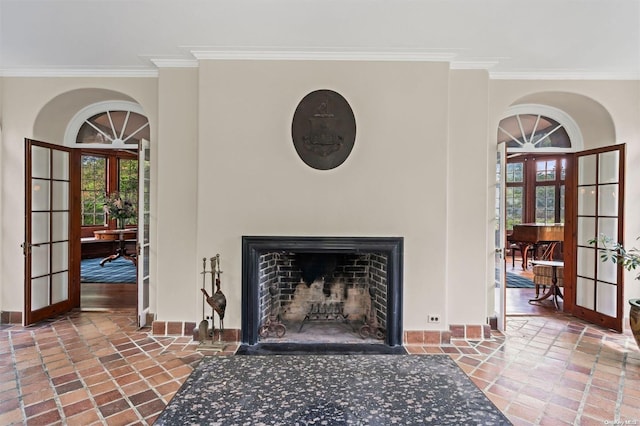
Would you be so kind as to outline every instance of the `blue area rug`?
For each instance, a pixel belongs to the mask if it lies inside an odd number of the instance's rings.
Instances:
[[[535,286],[532,280],[518,275],[513,273],[507,272],[506,275],[506,288],[534,288]]]
[[[510,425],[511,423],[465,374],[449,356],[443,355],[273,355],[269,356],[210,356],[204,357],[158,418],[155,425],[386,425],[394,424],[405,425],[423,424],[440,425]]]
[[[106,262],[102,268],[99,263],[103,258],[87,259],[81,260],[81,282],[86,283],[136,283],[137,268],[131,261],[121,257],[110,262]]]

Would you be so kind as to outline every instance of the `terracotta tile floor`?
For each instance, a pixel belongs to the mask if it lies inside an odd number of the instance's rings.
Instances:
[[[189,337],[153,337],[145,330],[137,330],[133,314],[128,312],[112,313],[75,312],[67,316],[28,328],[12,325],[0,326],[0,424],[65,424],[73,425],[108,424],[119,425],[152,423],[190,373],[194,364],[203,356]],[[408,346],[410,353],[448,353],[483,391],[514,424],[600,424],[620,422],[640,425],[640,353],[629,333],[619,334],[606,331],[561,314],[552,316],[510,317],[505,335],[496,333],[493,339],[479,343],[457,342],[449,346]],[[220,355],[230,355],[236,350],[236,345],[228,345]]]

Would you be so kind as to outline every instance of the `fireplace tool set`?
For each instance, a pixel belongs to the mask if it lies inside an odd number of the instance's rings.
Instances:
[[[260,337],[265,338],[269,337],[273,333],[276,337],[280,338],[284,336],[286,332],[286,326],[282,323],[281,323],[275,307],[277,294],[278,291],[277,286],[273,285],[269,287],[269,293],[271,297],[271,302],[269,318],[267,320],[259,329],[259,333]]]
[[[207,271],[206,267],[207,259],[203,257],[203,271],[201,272],[203,279],[201,290],[203,294],[202,311],[202,320],[199,325],[198,332],[199,341],[203,342],[208,338],[214,339],[215,331],[214,314],[217,313],[219,318],[218,340],[222,340],[222,334],[224,330],[224,319],[227,301],[225,296],[220,289],[221,285],[220,255],[218,254],[210,259],[211,270]],[[209,273],[211,274],[211,296],[206,289],[206,278]],[[205,315],[205,300],[212,309],[210,316]],[[211,328],[209,328],[209,317],[211,320]]]

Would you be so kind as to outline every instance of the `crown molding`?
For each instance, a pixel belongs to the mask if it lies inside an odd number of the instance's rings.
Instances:
[[[168,58],[149,58],[150,62],[154,64],[158,68],[198,68],[199,64],[198,60],[194,59]]]
[[[200,60],[278,60],[375,61],[414,61],[449,62],[451,70],[489,70],[489,79],[494,80],[549,80],[640,81],[640,72],[594,72],[579,70],[549,70],[508,72],[510,71],[490,71],[491,68],[498,65],[499,61],[476,60],[468,61],[455,61],[455,53],[447,52],[385,51],[378,52],[356,51],[304,51],[282,50],[273,51],[257,50],[232,51],[228,50],[193,50],[192,54],[196,59],[167,59],[161,58],[149,59],[155,68],[126,68],[104,69],[76,68],[44,68],[0,69],[0,77],[82,77],[105,78],[117,77],[124,78],[158,78],[158,68],[197,68]]]
[[[101,78],[118,77],[131,77],[142,78],[157,77],[158,73],[157,69],[146,68],[126,69],[93,69],[69,68],[41,69],[35,68],[33,69],[0,69],[0,76],[5,77],[95,77]]]
[[[487,70],[499,64],[499,61],[496,60],[492,61],[483,60],[455,61],[455,60],[451,62],[450,69],[455,70]]]
[[[312,50],[308,49],[300,50],[283,48],[283,49],[239,48],[208,48],[204,47],[189,49],[190,53],[198,60],[282,60],[333,61],[416,61],[449,62],[456,58],[456,53],[444,50],[401,50],[373,51],[350,49],[322,49]]]
[[[513,72],[490,72],[489,77],[493,80],[599,80],[622,81],[636,81],[640,80],[640,71],[636,72],[598,72],[567,70],[550,71],[548,70],[541,70],[539,71]]]

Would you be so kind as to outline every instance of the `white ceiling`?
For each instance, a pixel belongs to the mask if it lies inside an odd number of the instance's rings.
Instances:
[[[216,58],[269,59],[443,60],[451,62],[453,68],[487,68],[493,78],[535,78],[640,79],[640,0],[229,0],[0,0],[0,75],[153,75],[159,66],[195,66],[197,59]]]

